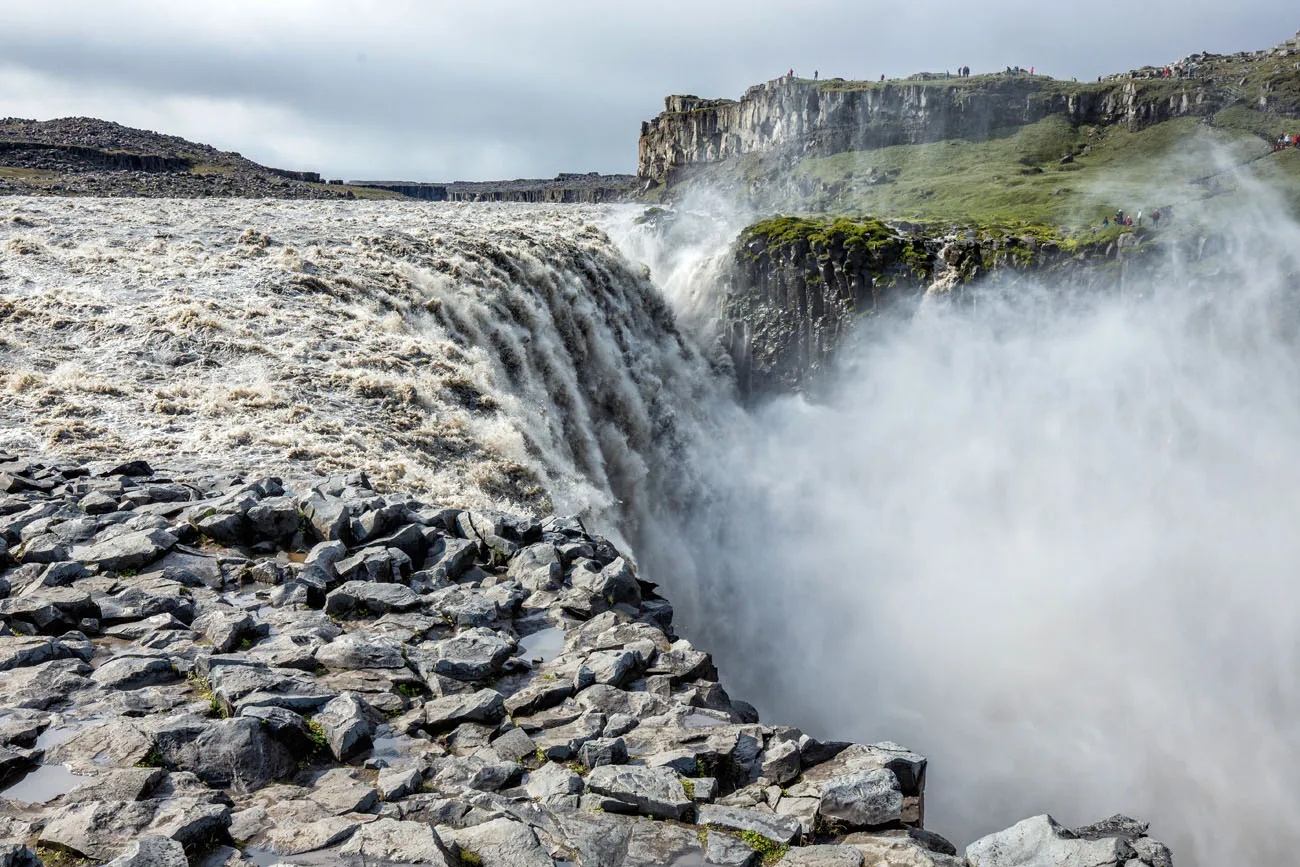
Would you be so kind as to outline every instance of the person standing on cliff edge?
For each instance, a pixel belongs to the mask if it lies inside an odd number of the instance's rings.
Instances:
[[[814,72],[813,80],[817,82],[819,75],[819,71],[815,69]]]

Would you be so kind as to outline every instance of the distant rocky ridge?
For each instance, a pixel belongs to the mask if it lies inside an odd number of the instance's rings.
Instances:
[[[224,152],[174,136],[141,130],[94,118],[75,117],[41,121],[13,118],[0,119],[0,194],[115,196],[221,197],[321,199],[344,198],[354,194],[346,188],[331,189],[322,184],[318,173],[265,167],[234,153]]]
[[[392,191],[411,198],[433,201],[493,202],[519,202],[561,204],[594,204],[623,201],[631,197],[637,189],[637,176],[624,174],[604,175],[597,172],[584,173],[560,173],[553,179],[518,179],[509,181],[428,183],[404,181],[351,181],[350,185]]]
[[[1078,83],[1008,71],[963,78],[933,73],[886,81],[814,80],[784,77],[749,88],[739,100],[676,95],[665,98],[665,111],[642,125],[638,151],[638,177],[650,187],[677,182],[692,171],[754,153],[784,151],[797,158],[959,138],[978,141],[1059,113],[1075,124],[1122,125],[1131,130],[1183,116],[1206,116],[1236,104],[1289,116],[1300,116],[1300,40],[1300,35],[1270,50],[1229,55],[1195,54],[1169,65],[1172,75],[1164,78],[1163,67],[1147,67],[1095,82]]]
[[[115,865],[420,864],[447,867],[633,867],[668,864],[995,867],[1054,864],[1100,867],[1171,867],[1170,850],[1147,835],[1147,825],[1122,816],[1071,831],[1042,815],[975,842],[961,856],[942,836],[923,830],[927,760],[896,744],[823,743],[789,726],[761,724],[753,707],[726,694],[709,656],[672,633],[672,608],[605,539],[589,534],[578,519],[458,510],[374,490],[364,472],[321,479],[295,497],[279,480],[157,470],[139,457],[82,464],[0,453],[0,785],[0,863],[25,867],[83,859]]]
[[[626,200],[638,190],[635,175],[602,175],[598,173],[561,173],[554,178],[482,182],[353,181],[323,180],[318,172],[281,169],[261,165],[236,154],[173,136],[136,129],[108,121],[79,117],[41,121],[13,118],[0,119],[0,194],[173,197],[180,198],[227,197],[302,199],[330,199],[363,197],[404,198],[428,201],[571,203],[593,204]]]

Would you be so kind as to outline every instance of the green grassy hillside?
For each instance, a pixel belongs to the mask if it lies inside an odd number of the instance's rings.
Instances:
[[[1269,141],[1289,126],[1300,134],[1300,122],[1235,107],[1205,122],[1182,117],[1132,133],[1121,127],[1072,127],[1063,117],[1053,117],[984,142],[952,140],[806,158],[787,169],[779,165],[780,157],[757,153],[717,170],[718,181],[752,190],[757,206],[806,213],[873,214],[896,218],[1036,222],[1078,227],[1094,224],[1120,207],[1130,212],[1243,193],[1256,181],[1278,190],[1295,206],[1300,206],[1300,150],[1275,153]]]

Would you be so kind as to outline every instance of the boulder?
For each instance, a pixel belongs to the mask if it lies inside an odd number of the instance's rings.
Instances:
[[[850,829],[871,828],[902,821],[903,793],[897,777],[892,771],[884,768],[832,778],[823,784],[819,809],[821,816],[838,821]]]
[[[70,805],[56,811],[40,834],[37,842],[43,846],[102,861],[110,860],[122,852],[132,843],[146,836],[159,835],[175,841],[184,846],[200,846],[223,833],[230,822],[230,809],[223,805],[203,802],[191,797],[175,797],[170,799],[132,802],[94,801]]]
[[[704,826],[740,833],[749,832],[756,833],[779,844],[790,845],[802,832],[800,824],[788,818],[761,811],[709,804],[703,804],[698,807],[697,823]]]
[[[369,706],[357,696],[346,693],[330,701],[312,720],[322,729],[331,752],[337,761],[342,761],[370,747],[376,729]]]
[[[584,789],[582,778],[565,766],[554,762],[548,762],[536,771],[531,772],[524,786],[530,797],[540,800],[556,796],[581,795]]]
[[[1121,837],[1081,838],[1064,828],[1048,815],[1040,815],[1022,821],[1011,827],[978,840],[967,847],[965,854],[969,867],[1036,867],[1040,865],[1055,867],[1121,867],[1137,856],[1132,845]]]
[[[127,533],[104,541],[94,543],[86,549],[74,549],[74,558],[88,566],[97,566],[104,570],[118,572],[141,569],[161,557],[177,543],[177,536],[165,530],[154,529]]]
[[[296,770],[297,764],[289,750],[272,735],[270,728],[257,719],[245,717],[212,721],[195,739],[191,748],[181,750],[177,758],[177,766],[194,772],[208,786],[229,787],[242,792],[254,791]]]
[[[563,569],[559,554],[555,546],[549,543],[539,543],[521,549],[511,561],[507,573],[507,577],[517,581],[527,589],[534,591],[557,590],[563,585]]]
[[[380,615],[394,611],[408,611],[421,607],[421,598],[407,586],[400,584],[359,581],[348,581],[327,595],[325,607],[327,613],[333,615],[349,614],[361,609],[368,613]]]
[[[515,644],[494,631],[486,628],[470,628],[453,637],[429,644],[425,644],[410,652],[411,660],[421,675],[427,678],[432,673],[464,681],[486,680],[496,675],[504,663],[514,652]]]
[[[488,867],[551,867],[554,863],[534,832],[528,825],[514,819],[502,817],[466,828],[449,832],[449,839],[455,842],[461,853],[461,863],[478,863]],[[467,852],[474,857],[466,858]]]
[[[120,855],[108,863],[107,867],[189,867],[184,847],[180,842],[165,836],[155,834],[143,837],[133,843]]]
[[[636,808],[641,814],[663,819],[681,820],[693,804],[687,796],[677,773],[667,768],[651,768],[621,765],[607,765],[594,768],[589,775],[585,784],[591,792],[602,795]]]
[[[341,635],[316,650],[315,658],[318,663],[332,669],[344,670],[361,669],[404,669],[406,665],[402,643],[395,639],[364,633],[354,632]]]
[[[91,680],[103,688],[117,690],[133,690],[177,681],[182,677],[166,657],[154,656],[124,656],[113,657],[106,661],[92,673]]]
[[[466,722],[474,722],[495,724],[505,717],[506,711],[503,700],[500,694],[490,689],[482,689],[474,693],[449,695],[427,702],[424,707],[425,725],[430,731],[441,731],[449,729]]]
[[[434,829],[428,825],[420,822],[401,821],[390,818],[381,818],[358,828],[346,842],[335,851],[341,856],[358,856],[369,862],[428,865],[428,867],[455,867],[456,861],[450,857]]]

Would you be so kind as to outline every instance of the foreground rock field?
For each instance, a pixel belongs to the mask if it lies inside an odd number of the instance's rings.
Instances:
[[[572,518],[537,519],[445,508],[373,489],[364,473],[332,477],[294,495],[278,479],[161,472],[144,462],[65,464],[0,454],[0,779],[0,863],[228,864],[641,865],[657,864],[954,865],[1170,865],[1168,850],[1145,835],[1146,826],[1121,817],[1071,832],[1042,815],[972,844],[961,857],[941,836],[923,830],[926,759],[898,745],[823,743],[793,728],[761,723],[753,707],[728,695],[708,655],[672,633],[672,608],[614,547]]]

